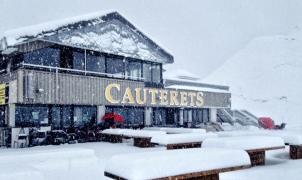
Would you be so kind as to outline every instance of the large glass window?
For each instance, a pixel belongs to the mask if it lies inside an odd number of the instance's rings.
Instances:
[[[167,113],[166,109],[162,108],[154,108],[153,111],[153,125],[166,125]]]
[[[105,73],[105,57],[102,55],[97,53],[91,52],[87,52],[86,59],[86,70],[89,71],[96,72]]]
[[[51,111],[51,116],[52,120],[51,124],[52,122],[52,128],[55,129],[61,129],[62,125],[61,124],[61,111],[60,113],[61,108],[59,107],[53,107]]]
[[[153,64],[152,67],[152,82],[157,83],[161,83],[161,66],[158,64]]]
[[[85,70],[85,52],[83,51],[74,51],[73,54],[73,69],[81,70]]]
[[[60,63],[60,49],[52,48],[48,47],[50,48],[45,48],[28,52],[23,54],[24,59],[24,63],[39,65],[47,66],[58,67]]]
[[[16,106],[15,120],[16,126],[20,127],[33,126],[39,126],[48,125],[48,108],[43,106]]]
[[[75,107],[74,110],[74,126],[76,127],[83,128],[88,127],[92,127],[96,125],[96,107],[85,107],[81,106],[83,107]]]
[[[152,80],[152,76],[151,73],[152,75],[151,71],[152,72],[151,68],[151,64],[148,64],[144,63],[143,66],[143,77],[145,82],[151,82]]]
[[[125,69],[123,60],[121,59],[111,57],[107,57],[106,59],[107,67],[107,73],[111,74],[115,77],[117,77],[122,78],[124,75]]]
[[[128,74],[126,74],[128,79],[140,80],[142,75],[141,63],[137,61],[128,61],[126,68],[126,72]]]
[[[125,120],[125,124],[129,126],[138,125],[140,125],[144,123],[144,108],[132,107],[106,107],[106,113],[110,113],[113,112],[123,116]]]

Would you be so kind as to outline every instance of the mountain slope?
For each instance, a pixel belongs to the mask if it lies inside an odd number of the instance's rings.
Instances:
[[[280,36],[262,37],[252,40],[247,46],[225,62],[221,67],[204,79],[205,82],[218,83],[231,86],[232,96],[232,108],[247,109],[259,116],[271,116],[276,122],[286,122],[290,126],[302,125],[302,99],[301,95],[302,91],[302,33],[298,28],[287,36]]]

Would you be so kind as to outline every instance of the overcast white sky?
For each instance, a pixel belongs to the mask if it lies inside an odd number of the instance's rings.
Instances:
[[[70,17],[92,12],[113,9],[118,11],[145,33],[174,55],[176,68],[183,68],[193,73],[202,77],[212,71],[246,44],[250,40],[254,37],[287,33],[295,26],[301,24],[302,20],[302,0],[194,0],[47,0],[0,0],[0,36],[4,31],[15,28],[32,25],[52,20]]]

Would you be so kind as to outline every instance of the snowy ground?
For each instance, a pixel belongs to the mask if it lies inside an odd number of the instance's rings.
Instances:
[[[115,144],[99,142],[94,143],[89,143],[69,145],[53,146],[44,146],[22,149],[1,149],[0,159],[4,157],[15,157],[4,161],[0,161],[0,180],[7,180],[11,179],[18,180],[30,180],[36,179],[43,180],[54,180],[52,179],[61,180],[80,180],[85,179],[93,180],[108,179],[102,175],[106,164],[106,163],[110,157],[117,154],[131,153],[149,151],[165,151],[165,148],[161,147],[151,148],[137,148],[133,146],[130,141],[122,144]],[[220,174],[221,180],[252,180],[256,179],[261,180],[267,179],[282,180],[287,179],[296,180],[300,179],[300,175],[302,171],[302,160],[289,160],[288,147],[284,150],[278,150],[267,152],[267,165],[239,171]],[[64,167],[64,156],[72,156],[72,150],[77,150],[75,149],[94,151],[96,159],[96,164],[92,163],[85,166],[75,166],[70,164],[66,167]],[[52,161],[48,161],[50,154],[53,152],[65,151],[70,149],[70,153],[59,157],[59,159],[55,163]],[[34,154],[28,163],[17,157],[22,157],[23,154]],[[29,164],[35,164],[37,165],[41,164],[45,167],[36,166],[36,168],[31,168]],[[42,154],[45,153],[45,158]]]

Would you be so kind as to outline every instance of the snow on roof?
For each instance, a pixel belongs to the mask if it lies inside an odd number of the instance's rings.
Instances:
[[[153,136],[151,140],[152,143],[155,143],[164,145],[171,144],[188,143],[201,142],[205,140],[206,138],[217,137],[218,137],[218,135],[213,133],[189,133],[185,134],[170,134]]]
[[[190,72],[183,69],[177,69],[167,68],[167,71],[164,72],[164,75],[165,79],[169,79],[182,80],[195,81],[200,79],[201,78],[196,75]],[[167,67],[171,67],[169,66],[164,66]]]
[[[8,31],[4,33],[4,38],[1,39],[0,46],[1,49],[32,40],[37,39],[41,39],[57,43],[78,47],[96,50],[97,51],[114,54],[135,58],[157,62],[170,63],[174,62],[173,56],[150,39],[145,34],[141,32],[117,12],[115,11],[103,11],[60,20],[44,23]]]
[[[231,150],[211,148],[198,148],[194,149],[185,149],[169,151],[159,151],[138,153],[118,155],[113,156],[108,162],[105,167],[105,171],[118,176],[128,179],[135,180],[152,179],[196,172],[200,172],[205,171],[223,168],[227,168],[237,166],[241,166],[250,165],[250,160],[248,155],[245,151],[239,150]]]
[[[230,91],[226,90],[219,89],[213,88],[202,87],[194,86],[177,85],[176,85],[169,85],[171,86],[167,86],[164,88],[170,89],[174,89],[189,90],[199,91],[206,92],[210,92],[225,93],[230,93]]]
[[[21,37],[35,37],[40,35],[44,33],[55,31],[57,29],[61,27],[63,27],[82,21],[86,21],[94,19],[99,19],[103,16],[110,13],[117,12],[116,11],[109,11],[101,11],[73,17],[43,23],[35,25],[19,28],[11,30],[4,32],[4,36],[6,39],[8,46],[14,45],[14,44],[22,42],[25,39]]]
[[[234,137],[229,137],[209,138],[204,140],[202,144],[202,147],[209,148],[224,148],[237,149],[250,150],[267,148],[276,147],[280,147],[285,146],[284,143],[283,139],[279,137],[256,136],[245,136],[241,137],[238,136]]]

